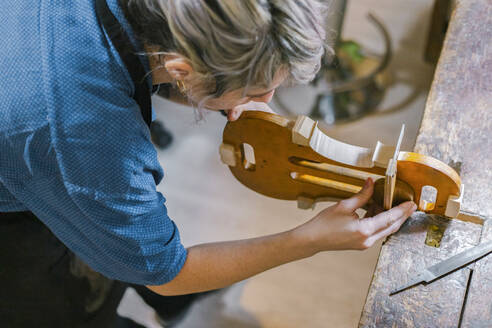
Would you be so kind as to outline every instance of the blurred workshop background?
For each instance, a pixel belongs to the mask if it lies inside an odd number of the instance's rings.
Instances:
[[[433,73],[437,50],[427,46],[435,3],[431,0],[350,0],[332,2],[329,19],[331,36],[338,30],[343,31],[338,41],[336,65],[325,67],[316,84],[284,88],[278,91],[270,106],[283,115],[308,114],[325,122],[324,129],[330,136],[349,143],[373,148],[378,140],[387,144],[395,144],[402,123],[406,124],[406,133],[401,150],[412,150],[420,124]],[[230,175],[228,167],[221,163],[218,154],[222,130],[227,120],[214,112],[198,122],[192,109],[169,102],[155,95],[153,101],[157,117],[173,135],[173,141],[167,149],[158,151],[166,176],[158,188],[166,197],[169,214],[179,227],[184,244],[188,246],[199,243],[253,237],[287,230],[307,220],[330,203],[317,205],[314,211],[297,209],[296,203],[266,198],[244,187]],[[327,252],[268,271],[196,302],[185,319],[177,328],[266,327],[356,327],[360,316],[380,248],[380,244],[366,251]],[[159,327],[152,312],[132,289],[128,289],[118,311],[120,315],[128,317],[147,327]],[[368,13],[373,13],[375,19],[369,18]]]

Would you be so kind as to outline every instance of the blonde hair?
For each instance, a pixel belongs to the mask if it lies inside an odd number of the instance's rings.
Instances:
[[[287,69],[289,80],[300,83],[310,82],[319,70],[320,62],[325,50],[325,36],[323,8],[317,0],[126,0],[123,7],[139,39],[147,44],[158,48],[156,55],[174,53],[181,55],[188,59],[195,72],[194,80],[203,87],[193,88],[196,93],[205,98],[221,96],[225,92],[241,88],[258,87],[268,87],[272,82],[276,73],[281,69]]]

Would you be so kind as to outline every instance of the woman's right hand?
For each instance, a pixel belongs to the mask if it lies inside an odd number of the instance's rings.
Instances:
[[[260,237],[248,239],[197,245],[189,248],[186,262],[177,276],[171,281],[159,286],[147,286],[153,291],[162,295],[181,295],[221,288],[282,264],[308,257],[318,252],[329,250],[364,249],[370,247],[377,240],[397,231],[400,226],[415,210],[412,201],[402,204],[388,211],[366,218],[359,218],[355,211],[369,201],[373,192],[373,182],[368,180],[365,187],[356,195],[324,210],[311,220],[296,228],[281,233]]]
[[[403,203],[387,211],[378,214],[372,217],[360,218],[355,211],[365,205],[371,198],[374,188],[374,182],[369,178],[360,192],[352,197],[341,201],[334,205],[322,211],[312,219],[293,230],[299,237],[307,242],[307,247],[314,253],[330,250],[363,250],[369,248],[378,240],[396,232],[409,216],[416,210],[417,206],[411,201]]]

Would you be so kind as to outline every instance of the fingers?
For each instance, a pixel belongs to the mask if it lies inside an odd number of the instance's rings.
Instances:
[[[371,236],[365,241],[367,247],[371,247],[378,240],[386,237],[398,231],[401,226],[408,218],[409,217],[402,217],[395,222],[387,228],[382,230]]]
[[[340,201],[340,205],[345,209],[349,211],[354,211],[359,208],[360,208],[370,200],[372,196],[374,188],[374,183],[372,179],[368,178],[365,183],[362,189],[356,194],[350,198]]]
[[[376,241],[389,235],[397,231],[401,226],[416,209],[416,205],[412,202],[406,202],[385,212],[383,212],[371,218],[367,218],[357,221],[359,226],[358,231],[364,238],[360,249],[366,249],[374,245]]]
[[[261,111],[275,114],[275,113],[266,103],[260,102],[254,102],[252,101],[245,104],[234,107],[233,109],[227,110],[227,117],[229,121],[234,121],[238,119],[243,111],[251,110],[256,111]]]
[[[243,110],[239,108],[235,107],[237,108],[232,109],[227,111],[227,117],[228,121],[233,121],[237,120],[240,116]]]
[[[401,220],[405,220],[416,210],[417,206],[413,202],[409,201],[401,204],[400,205],[389,210],[381,213],[371,218],[364,219],[364,224],[368,224],[368,229],[374,233],[381,231],[390,227],[395,223]]]

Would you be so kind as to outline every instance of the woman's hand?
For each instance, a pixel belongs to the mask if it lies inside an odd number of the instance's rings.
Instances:
[[[367,203],[371,197],[373,190],[373,180],[368,180],[364,188],[356,195],[324,210],[311,220],[295,229],[272,235],[249,239],[198,245],[188,248],[188,253],[186,261],[180,272],[171,282],[158,286],[147,286],[153,291],[162,295],[177,295],[194,293],[224,287],[279,265],[311,256],[320,251],[352,249],[365,249],[373,245],[375,241],[396,231],[415,209],[415,205],[411,202],[404,203],[390,210],[368,218],[360,219],[354,211]]]
[[[260,102],[256,102],[252,101],[245,104],[240,105],[230,110],[226,110],[227,114],[227,119],[230,121],[234,121],[238,119],[243,111],[251,110],[256,111],[261,111],[271,113],[275,113],[266,103]]]
[[[405,221],[416,209],[416,205],[412,202],[406,202],[385,212],[382,212],[372,217],[360,218],[355,211],[359,208],[363,207],[371,198],[374,186],[374,182],[368,178],[364,187],[359,193],[348,199],[343,200],[332,206],[322,211],[311,220],[295,229],[301,239],[306,240],[313,253],[329,250],[347,250],[352,249],[361,250],[369,248],[378,240],[396,232]]]

